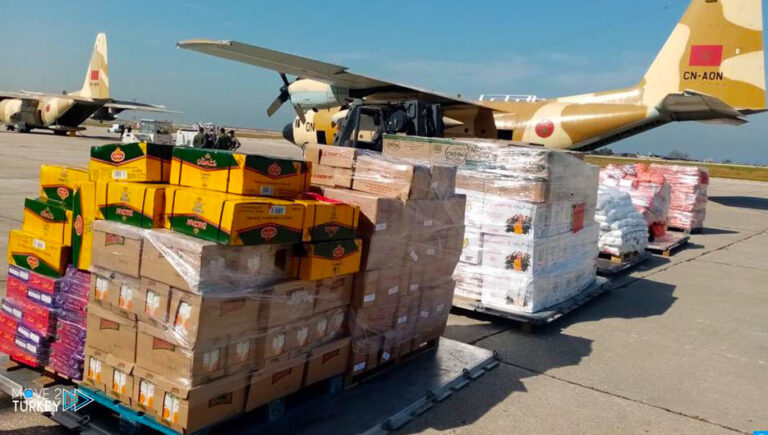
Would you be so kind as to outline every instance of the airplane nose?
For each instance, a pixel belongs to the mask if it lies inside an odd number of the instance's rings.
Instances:
[[[293,132],[293,125],[294,124],[290,123],[283,128],[282,135],[285,139],[295,144]]]

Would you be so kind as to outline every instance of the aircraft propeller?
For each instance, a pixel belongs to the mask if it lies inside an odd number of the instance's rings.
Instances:
[[[283,103],[290,100],[291,96],[290,97],[289,87],[291,83],[287,80],[286,74],[281,72],[279,74],[284,84],[280,89],[280,93],[267,109],[267,116],[270,117],[281,107]],[[300,105],[292,105],[302,123],[306,122],[304,112]]]

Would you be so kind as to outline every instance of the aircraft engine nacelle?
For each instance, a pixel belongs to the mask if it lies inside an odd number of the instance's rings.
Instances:
[[[72,99],[58,98],[52,98],[45,100],[41,100],[38,107],[39,114],[43,125],[47,126],[55,123],[61,115],[71,108],[74,103]]]
[[[91,117],[92,119],[100,121],[113,121],[117,119],[117,115],[119,111],[112,108],[100,107]]]
[[[349,90],[332,86],[328,84],[308,79],[301,79],[291,83],[288,87],[292,105],[297,105],[304,109],[327,109],[340,106],[347,104],[349,97]]]

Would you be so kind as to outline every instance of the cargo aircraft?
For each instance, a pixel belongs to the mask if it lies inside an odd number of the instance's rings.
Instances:
[[[102,121],[111,121],[116,119],[116,115],[125,110],[138,110],[152,112],[177,113],[169,111],[163,106],[115,100],[109,97],[109,74],[107,52],[107,39],[105,33],[99,33],[96,38],[91,58],[87,68],[83,87],[79,91],[67,93],[55,94],[22,91],[18,92],[10,92],[0,91],[0,124],[4,124],[8,130],[16,130],[20,132],[28,132],[33,129],[48,129],[57,134],[64,134],[85,129],[79,126],[89,117]]]
[[[766,89],[763,44],[763,17],[761,0],[692,0],[686,12],[639,83],[622,89],[549,99],[525,98],[495,98],[473,101],[352,73],[345,67],[232,41],[190,40],[177,43],[179,47],[279,71],[284,83],[279,95],[266,112],[270,117],[285,101],[290,101],[297,111],[297,120],[283,132],[299,144],[298,135],[303,134],[302,142],[329,143],[338,110],[360,104],[388,107],[409,101],[418,102],[404,108],[405,116],[389,109],[373,117],[373,124],[384,125],[385,132],[400,132],[398,127],[420,122],[413,112],[439,104],[442,117],[432,116],[432,124],[439,124],[445,137],[476,137],[511,140],[560,149],[591,150],[674,121],[697,121],[738,125],[746,123],[746,116],[766,111]],[[305,116],[306,109],[313,109],[311,121]],[[298,77],[294,82],[288,82],[286,74]],[[359,122],[352,135],[355,140],[360,129]],[[316,137],[306,138],[305,132],[316,133]]]

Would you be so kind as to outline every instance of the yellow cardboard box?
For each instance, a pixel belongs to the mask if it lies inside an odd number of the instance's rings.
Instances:
[[[79,269],[84,270],[88,270],[91,264],[93,235],[92,228],[93,222],[99,217],[96,201],[96,182],[82,182],[75,185],[72,201],[72,214],[73,218],[72,231],[72,263]]]
[[[42,198],[46,198],[53,199],[65,202],[67,208],[71,208],[75,186],[81,183],[90,181],[90,173],[85,169],[73,167],[68,167],[52,165],[42,165],[40,172],[40,183],[41,189],[40,194]]]
[[[355,205],[345,203],[315,194],[304,194],[308,199],[294,201],[305,206],[305,215],[302,240],[315,242],[322,241],[353,239],[356,235],[359,219],[360,208]]]
[[[302,253],[293,258],[290,269],[296,278],[306,281],[314,281],[358,272],[360,268],[362,245],[362,239],[332,241],[304,244]]]
[[[99,182],[97,185],[98,207],[103,217],[107,220],[115,221],[143,228],[156,228],[163,227],[163,221],[165,194],[166,185],[125,182]]]
[[[89,168],[92,181],[126,181],[149,182],[168,182],[169,178],[173,146],[141,142],[128,144],[111,144],[92,147]]]
[[[51,199],[41,198],[36,199],[28,198],[25,201],[22,230],[67,246],[71,246],[72,234],[72,211],[67,209],[63,202]]]
[[[309,188],[309,166],[305,161],[276,158],[252,154],[232,153],[227,151],[180,147],[173,150],[170,183],[190,187],[196,187],[237,194],[282,197],[292,198]]]
[[[15,230],[11,230],[9,235],[8,250],[8,260],[9,264],[19,266],[33,271],[39,274],[52,277],[62,276],[69,261],[69,248],[62,244],[55,241],[42,238],[34,234],[25,231]]]
[[[249,197],[190,188],[167,189],[166,200],[166,215],[167,221],[173,230],[222,244],[233,245],[252,245],[272,243],[292,243],[301,241],[304,218],[304,205],[294,202],[262,197]]]

